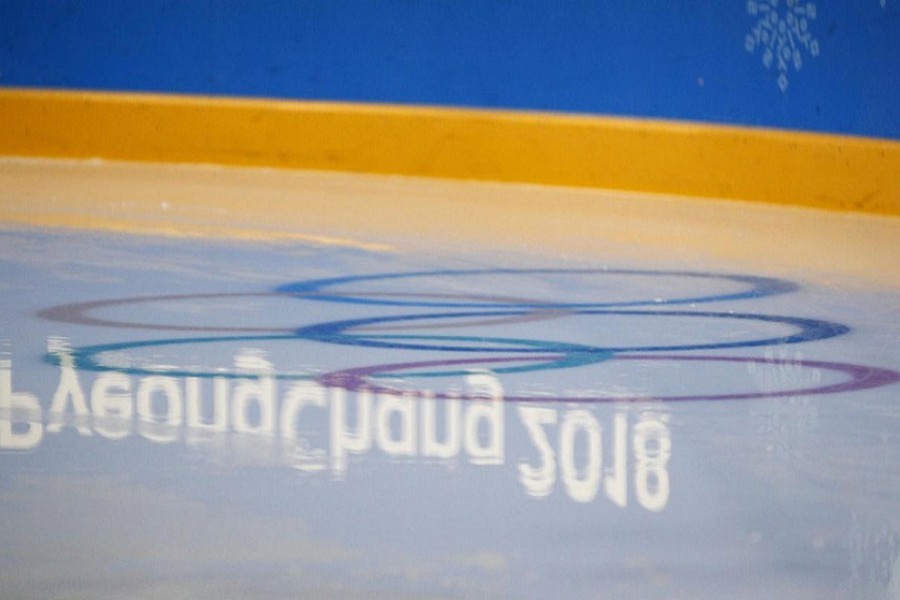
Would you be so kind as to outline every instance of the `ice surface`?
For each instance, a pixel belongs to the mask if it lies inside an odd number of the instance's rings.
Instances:
[[[256,598],[336,597],[661,598],[892,598],[900,592],[900,288],[842,271],[832,279],[820,272],[711,254],[705,263],[661,252],[599,254],[491,243],[456,245],[452,237],[404,248],[403,238],[378,238],[393,249],[301,241],[164,237],[11,226],[0,232],[0,337],[0,579],[3,597]]]

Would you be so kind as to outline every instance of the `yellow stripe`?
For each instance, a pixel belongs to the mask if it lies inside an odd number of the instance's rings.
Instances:
[[[59,157],[99,157],[116,160],[247,165],[550,184],[746,200],[900,215],[900,143],[886,140],[649,120],[520,112],[134,94],[0,89],[0,155]]]

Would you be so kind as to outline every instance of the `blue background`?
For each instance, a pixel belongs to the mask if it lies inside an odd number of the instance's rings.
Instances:
[[[747,0],[544,1],[400,0],[234,0],[217,2],[196,0],[0,0],[0,85],[190,93],[263,97],[514,108],[666,118],[845,133],[900,139],[900,0],[823,0],[816,0],[816,16],[807,23],[821,50],[815,57],[801,47],[802,69],[787,68],[787,90],[778,87],[778,68],[763,65],[763,48],[747,49],[745,40],[760,17],[749,14]],[[788,0],[778,0],[778,11],[786,15]]]

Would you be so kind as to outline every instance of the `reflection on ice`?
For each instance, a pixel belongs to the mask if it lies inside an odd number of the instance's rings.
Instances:
[[[488,371],[465,376],[466,389],[456,398],[436,399],[433,390],[397,391],[339,388],[309,380],[278,382],[276,371],[259,350],[244,350],[234,358],[244,377],[176,377],[161,375],[130,376],[116,371],[82,372],[75,368],[68,346],[55,339],[49,346],[58,352],[57,384],[46,411],[34,394],[12,391],[13,364],[8,359],[0,367],[0,450],[34,450],[49,436],[71,427],[80,435],[119,441],[135,435],[159,445],[180,442],[199,452],[229,445],[237,452],[236,461],[242,464],[279,465],[309,474],[328,473],[335,479],[346,479],[351,458],[360,459],[374,453],[387,459],[447,463],[465,462],[476,467],[504,467],[509,462],[508,428],[516,428],[519,458],[514,466],[523,492],[535,498],[547,497],[557,489],[575,503],[593,502],[601,491],[616,506],[627,507],[629,492],[639,506],[649,511],[663,511],[669,498],[670,480],[667,468],[673,447],[664,412],[642,411],[635,423],[629,410],[614,411],[610,423],[604,423],[588,408],[567,408],[533,402],[506,403],[500,380]]]
[[[900,597],[900,534],[896,528],[900,524],[895,515],[882,515],[880,519],[871,514],[860,513],[855,511],[851,514],[850,531],[851,580],[855,591],[860,598],[879,597],[885,589],[888,593],[886,597],[893,598]]]
[[[554,408],[520,405],[518,409],[519,416],[539,457],[536,465],[523,461],[518,466],[520,480],[529,495],[536,497],[546,497],[553,491],[559,469],[565,492],[573,501],[584,503],[594,501],[601,487],[609,500],[620,507],[627,506],[629,476],[625,465],[633,464],[634,495],[639,505],[648,510],[659,511],[664,509],[669,497],[670,484],[667,467],[671,454],[671,440],[665,417],[651,413],[643,414],[630,433],[632,443],[630,460],[627,440],[629,436],[627,414],[623,412],[616,412],[613,418],[610,466],[603,468],[602,437],[602,426],[590,411],[583,409],[570,409],[561,413]],[[585,437],[587,445],[584,465],[576,465],[576,439]],[[547,432],[559,423],[556,449]]]

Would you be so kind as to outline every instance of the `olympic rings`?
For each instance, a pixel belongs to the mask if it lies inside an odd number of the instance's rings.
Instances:
[[[859,391],[900,381],[900,372],[848,363],[722,356],[693,356],[634,353],[732,349],[801,343],[832,338],[849,332],[848,326],[824,320],[748,313],[659,310],[628,310],[624,307],[688,304],[764,297],[797,290],[797,284],[779,279],[744,275],[654,270],[612,269],[469,269],[404,272],[319,279],[286,284],[273,291],[241,293],[206,293],[131,297],[60,305],[41,310],[38,315],[49,320],[86,325],[180,331],[221,332],[240,335],[149,340],[94,345],[45,355],[44,360],[55,365],[69,364],[78,369],[145,375],[238,379],[264,376],[280,380],[309,380],[350,390],[396,391],[382,385],[373,385],[369,377],[405,377],[420,378],[461,376],[476,371],[479,365],[513,364],[492,369],[497,374],[571,368],[612,361],[673,361],[743,363],[817,368],[842,374],[848,378],[838,383],[798,389],[761,392],[657,396],[581,396],[552,398],[548,401],[574,402],[693,401],[751,399]],[[98,358],[103,353],[167,346],[251,341],[306,341],[387,349],[491,353],[491,357],[429,360],[339,370],[323,375],[305,372],[279,372],[263,369],[217,369],[106,364]],[[587,302],[548,302],[507,296],[469,293],[329,291],[333,287],[353,283],[441,276],[524,275],[623,275],[721,280],[744,284],[746,290],[693,297]],[[793,333],[740,340],[628,346],[604,346],[519,338],[401,333],[395,331],[501,325],[556,318],[573,315],[732,319],[793,327]],[[387,315],[327,322],[293,328],[185,325],[131,322],[91,316],[89,312],[108,307],[147,303],[250,297],[282,297],[372,305],[465,308],[478,310],[424,314]],[[472,399],[478,397],[439,392],[432,397]],[[509,401],[543,401],[549,399],[523,396],[505,397]]]

